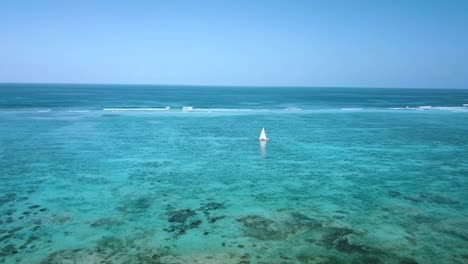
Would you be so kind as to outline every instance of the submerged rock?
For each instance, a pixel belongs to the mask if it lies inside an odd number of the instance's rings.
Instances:
[[[11,238],[12,238],[14,234],[10,233],[1,237],[0,238],[0,242],[6,241]]]
[[[194,210],[188,209],[184,209],[182,210],[174,211],[170,211],[165,214],[169,216],[168,221],[171,222],[183,223],[187,221],[187,219],[197,214],[196,213]]]
[[[2,212],[3,214],[8,215],[10,216],[14,214],[17,210],[13,208],[9,208],[11,209],[8,209]]]
[[[68,250],[63,250],[54,252],[40,262],[40,264],[89,264],[93,263],[100,264],[122,263],[130,264],[137,263],[154,264],[171,263],[175,264],[190,263],[200,263],[207,264],[224,263],[228,264],[241,263],[294,263],[289,260],[278,262],[262,262],[258,261],[261,258],[257,255],[257,261],[253,261],[253,256],[245,252],[238,254],[215,253],[207,254],[202,252],[195,255],[189,254],[180,255],[170,251],[169,247],[147,249],[139,247],[131,243],[126,245],[122,249],[118,244],[116,248],[112,241],[111,244],[102,246],[108,246],[117,250],[106,250],[102,251],[97,248]],[[121,239],[127,242],[128,239]]]
[[[288,233],[280,229],[277,224],[273,221],[264,217],[255,215],[250,216],[242,217],[236,220],[241,223],[242,223],[244,227],[244,231],[246,235],[262,240],[279,240],[287,238]]]
[[[202,221],[198,219],[193,219],[189,221],[189,220],[197,215],[195,211],[190,209],[181,209],[183,210],[169,211],[165,213],[168,215],[168,222],[173,224],[167,228],[164,228],[163,230],[170,233],[175,232],[176,236],[184,234],[190,229],[198,228],[202,223]]]
[[[198,228],[202,222],[201,220],[196,220],[191,222],[187,225],[187,229]]]
[[[113,218],[101,218],[89,225],[94,228],[103,227],[107,227],[123,225],[125,223],[121,221]]]
[[[312,229],[320,228],[322,226],[321,222],[305,215],[301,213],[297,212],[293,212],[292,211],[291,216],[293,220],[292,224],[293,224],[295,228],[299,228]]]
[[[332,228],[328,228],[328,232],[321,237],[320,243],[328,247],[331,247],[335,245],[335,241],[341,239],[347,235],[354,233],[355,232],[351,229],[347,228],[335,227],[330,227]]]
[[[142,252],[137,252],[136,254],[128,256],[127,259],[124,263],[145,263],[152,264],[173,263],[182,263],[184,262],[167,261],[163,259],[166,257],[171,258],[169,257],[175,258],[172,256],[170,256],[168,252],[164,250],[146,250]]]
[[[105,261],[105,257],[91,251],[92,250],[77,249],[72,250],[62,250],[56,251],[52,253],[40,262],[40,264],[52,264],[85,263],[110,263]]]
[[[170,233],[175,232],[176,236],[184,234],[190,229],[198,228],[202,223],[202,221],[200,220],[195,220],[191,221],[187,224],[181,223],[183,224],[177,223],[175,224],[170,226],[169,228],[164,228],[163,230]]]
[[[32,235],[32,237],[31,235],[25,243],[24,246],[26,246],[37,240],[39,240],[39,237]]]
[[[323,256],[319,256],[302,254],[296,257],[296,258],[299,262],[297,263],[308,264],[337,264],[346,263],[334,256],[326,256],[328,257]],[[291,263],[289,262],[284,262],[287,263]]]
[[[224,209],[225,208],[224,203],[212,202],[210,202],[200,207],[200,210],[207,211],[212,211],[220,209]]]
[[[97,252],[106,256],[112,256],[116,254],[125,250],[125,242],[121,239],[117,237],[111,236],[104,236],[97,242],[96,251]]]
[[[16,197],[16,194],[14,193],[10,193],[6,194],[1,197],[0,198],[0,206],[4,205],[5,204],[10,202],[15,201]]]
[[[138,239],[136,240],[129,237],[104,236],[96,242],[96,247],[91,249],[81,249],[66,251],[61,251],[48,257],[53,260],[52,264],[59,263],[100,263],[104,264],[119,263],[146,263],[153,264],[166,262],[161,260],[161,258],[169,255],[168,249],[164,248],[149,249],[138,245]],[[43,264],[50,263],[44,261]]]
[[[11,244],[8,245],[2,248],[2,250],[0,252],[0,256],[7,256],[13,254],[17,254],[18,252],[15,246]]]
[[[212,224],[216,222],[221,219],[225,218],[225,216],[216,216],[214,217],[210,217],[208,220],[208,222]]]

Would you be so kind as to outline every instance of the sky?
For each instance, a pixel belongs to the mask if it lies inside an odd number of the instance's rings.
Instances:
[[[460,0],[438,1],[424,0],[365,1],[361,0],[299,1],[261,1],[222,1],[155,1],[151,0],[131,1],[102,1],[2,0],[0,4],[0,82],[167,84],[202,85],[380,87],[447,88],[468,88],[468,1]]]

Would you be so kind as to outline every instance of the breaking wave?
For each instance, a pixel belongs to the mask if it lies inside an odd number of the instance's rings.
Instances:
[[[348,111],[359,111],[364,109],[362,108],[341,108],[341,110]]]
[[[159,107],[155,108],[104,108],[103,111],[166,111],[170,110],[170,107]]]

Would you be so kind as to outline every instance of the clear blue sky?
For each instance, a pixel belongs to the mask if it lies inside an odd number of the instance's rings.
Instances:
[[[2,0],[0,4],[0,82],[126,83],[236,85],[337,86],[382,87],[417,87],[468,88],[468,1],[447,0],[345,1],[160,1],[42,1]]]

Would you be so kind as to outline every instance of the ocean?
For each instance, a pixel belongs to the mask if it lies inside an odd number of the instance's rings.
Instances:
[[[0,84],[0,263],[290,263],[468,263],[468,106],[468,90],[339,88],[164,86],[121,85]],[[263,126],[270,140],[260,144],[258,137]]]

